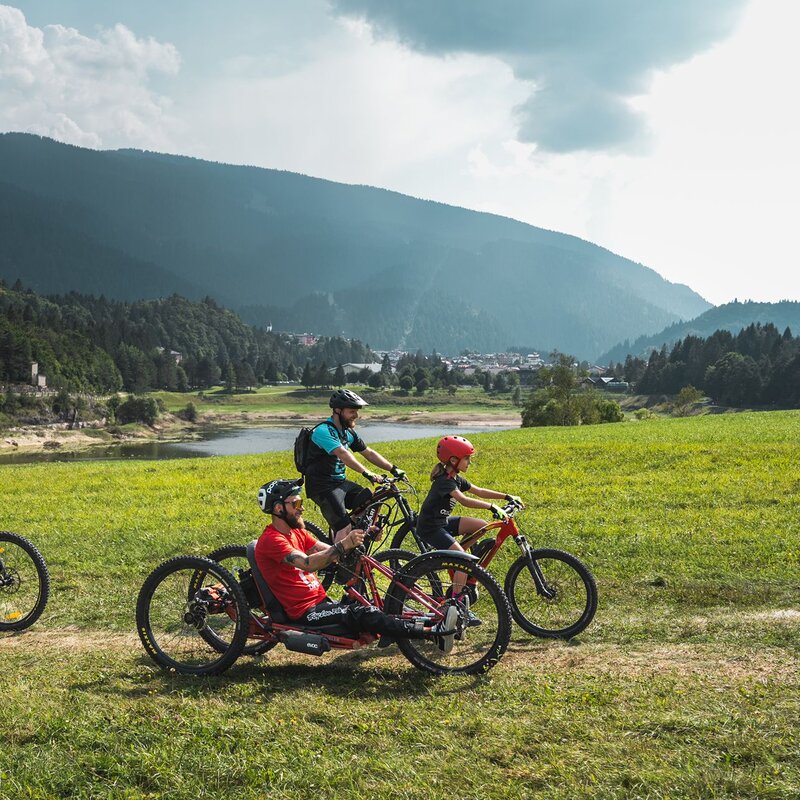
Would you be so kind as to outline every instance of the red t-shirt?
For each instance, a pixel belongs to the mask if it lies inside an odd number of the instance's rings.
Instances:
[[[317,539],[306,530],[292,529],[288,535],[280,532],[272,525],[268,525],[256,544],[255,553],[256,562],[264,578],[277,599],[291,619],[297,619],[311,608],[327,598],[326,592],[314,573],[304,571],[283,561],[285,556],[296,550],[306,554],[317,543]]]

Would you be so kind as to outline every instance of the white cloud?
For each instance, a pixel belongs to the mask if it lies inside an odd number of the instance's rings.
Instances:
[[[122,24],[99,32],[95,39],[85,36],[75,29],[58,25],[48,25],[41,29],[28,25],[22,12],[13,7],[0,5],[0,130],[34,132],[74,144],[96,147],[134,146],[149,147],[169,147],[177,122],[169,116],[169,101],[147,86],[152,73],[175,74],[180,67],[180,58],[174,45],[160,43],[151,38],[139,39]]]
[[[367,27],[341,21],[316,43],[315,57],[286,74],[272,74],[247,60],[247,71],[235,71],[241,59],[221,70],[219,78],[202,87],[202,94],[186,99],[187,127],[197,133],[190,150],[201,157],[280,168],[351,183],[370,183],[424,196],[445,160],[458,171],[460,165],[450,163],[456,154],[460,160],[483,138],[494,139],[501,131],[510,136],[513,104],[525,96],[506,64],[490,57],[467,55],[441,59],[409,51],[390,41],[374,41]],[[408,177],[420,169],[426,180],[416,184]]]

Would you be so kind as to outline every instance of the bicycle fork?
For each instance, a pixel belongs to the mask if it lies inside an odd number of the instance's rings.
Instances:
[[[556,596],[556,591],[548,585],[537,561],[533,558],[531,548],[524,536],[521,534],[514,538],[522,553],[525,558],[527,567],[531,575],[538,594],[548,600],[553,600]]]

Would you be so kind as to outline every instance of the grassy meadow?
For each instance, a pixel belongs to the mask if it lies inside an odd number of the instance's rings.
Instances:
[[[317,419],[326,408],[330,394],[330,389],[307,390],[296,385],[263,386],[248,392],[228,392],[222,388],[184,393],[170,392],[157,392],[152,395],[161,400],[168,411],[176,412],[186,407],[188,401],[193,402],[201,418],[228,414],[281,415]],[[454,396],[443,390],[428,391],[422,397],[414,393],[406,395],[393,391],[373,390],[359,386],[358,390],[371,405],[361,413],[364,419],[400,418],[421,412],[430,414],[443,413],[474,414],[506,416],[519,414],[519,409],[511,403],[510,394],[497,396],[478,388],[459,388]]]
[[[191,679],[164,675],[146,656],[134,632],[134,601],[145,575],[164,558],[183,553],[204,553],[226,542],[247,542],[266,524],[254,496],[268,478],[293,474],[289,453],[158,462],[82,462],[0,467],[0,526],[35,540],[50,566],[53,594],[42,619],[26,634],[0,636],[4,713],[0,714],[0,798],[10,798],[358,798],[797,798],[800,794],[800,468],[800,412],[769,412],[668,419],[571,429],[531,429],[474,435],[478,454],[467,477],[475,483],[521,495],[529,505],[517,520],[533,543],[567,549],[585,560],[597,578],[601,606],[592,625],[573,643],[537,641],[515,628],[510,648],[498,666],[483,678],[430,678],[415,670],[394,648],[311,658],[277,648],[258,659],[243,658],[220,678]],[[434,454],[434,439],[378,446],[424,493]],[[509,547],[492,566],[500,578],[516,553]]]

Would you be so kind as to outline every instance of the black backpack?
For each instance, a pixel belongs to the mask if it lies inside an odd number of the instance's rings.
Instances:
[[[305,427],[301,428],[294,442],[294,460],[297,471],[301,474],[305,474],[312,461],[312,444],[311,437],[315,429],[321,425],[327,424],[333,428],[336,435],[341,440],[338,431],[330,422],[326,421],[311,428]]]

